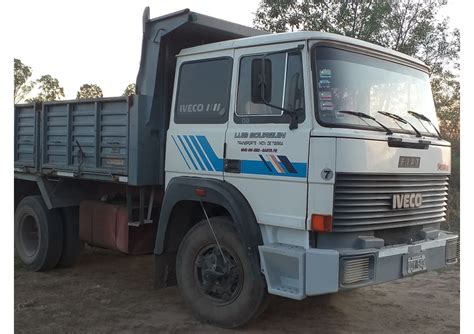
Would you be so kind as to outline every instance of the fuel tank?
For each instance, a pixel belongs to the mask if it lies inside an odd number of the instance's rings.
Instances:
[[[126,204],[116,204],[97,201],[82,201],[80,205],[80,238],[91,245],[103,248],[117,250],[127,254],[147,254],[153,252],[157,227],[157,222],[156,218],[152,223],[143,224],[139,226],[132,226],[128,224],[128,212]]]

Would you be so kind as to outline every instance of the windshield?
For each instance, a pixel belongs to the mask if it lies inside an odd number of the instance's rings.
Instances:
[[[415,133],[413,128],[409,125],[378,113],[380,111],[391,113],[399,116],[411,123],[424,135],[436,135],[436,131],[428,123],[410,115],[407,111],[412,111],[427,116],[437,127],[437,119],[428,74],[420,70],[385,60],[353,52],[326,46],[317,46],[313,52],[316,68],[314,72],[315,78],[316,99],[318,102],[317,117],[322,125],[329,126],[361,128],[376,130],[380,130],[380,126],[372,120],[344,113],[338,111],[349,111],[366,113],[372,116],[395,132]]]

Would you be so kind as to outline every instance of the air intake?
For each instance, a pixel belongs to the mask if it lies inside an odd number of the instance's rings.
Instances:
[[[368,256],[351,257],[341,258],[341,285],[350,285],[361,284],[365,282],[373,279],[374,273],[374,258],[373,254]]]
[[[458,238],[448,240],[446,244],[446,263],[449,264],[453,264],[458,262],[459,261],[460,253],[460,243]]]

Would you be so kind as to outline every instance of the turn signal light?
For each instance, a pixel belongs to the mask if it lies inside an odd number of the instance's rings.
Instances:
[[[195,190],[195,194],[200,197],[205,197],[207,194],[206,190],[201,188],[196,188]]]
[[[318,232],[332,232],[333,217],[330,215],[328,215],[312,214],[311,219],[311,227],[313,231]]]

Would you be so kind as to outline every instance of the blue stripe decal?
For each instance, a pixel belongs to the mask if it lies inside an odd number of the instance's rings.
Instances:
[[[183,135],[184,138],[193,155],[197,161],[201,169],[202,170],[206,170],[194,148],[187,135]]]
[[[292,163],[297,173],[290,173],[286,171],[283,173],[276,173],[268,169],[266,165],[262,161],[256,160],[241,160],[241,173],[246,174],[267,175],[280,176],[297,177],[301,177],[305,179],[306,175],[307,163]]]
[[[291,173],[286,167],[285,164],[280,162],[280,164],[285,172],[283,173],[279,173],[274,170],[273,166],[269,163],[266,164],[264,160],[241,160],[241,173],[244,174],[265,175],[280,176],[293,177],[306,178],[307,174],[307,163],[290,162],[294,169],[291,169]],[[218,157],[205,136],[199,135],[195,137],[199,142],[204,152],[200,152],[204,154],[209,160],[209,161],[216,171],[222,172],[224,168],[224,160]],[[194,141],[194,136],[190,136],[190,137],[199,152],[199,147]],[[206,160],[204,157],[203,160],[206,164]],[[209,168],[208,164],[205,165]]]
[[[195,137],[196,136],[189,136],[190,139],[196,149],[202,160],[206,166],[207,170],[212,171],[214,170],[208,160],[207,156],[205,154],[202,150],[198,142]]]
[[[191,161],[193,165],[196,170],[198,169],[188,150],[186,146],[180,136],[178,134],[178,139],[183,147],[186,153]]]
[[[297,172],[293,166],[292,164],[287,157],[282,155],[278,155],[278,157],[281,162],[289,173],[297,173]]]
[[[210,145],[206,137],[204,136],[196,136],[196,137],[204,150],[204,151],[209,159],[209,160],[216,171],[223,171],[223,167],[224,163],[223,164],[223,159],[218,158],[214,151]]]
[[[186,164],[188,168],[188,169],[192,169],[191,168],[185,158],[180,148],[179,148],[178,144],[175,139],[174,136],[171,136],[179,152]]]
[[[269,163],[264,159],[263,155],[260,154],[259,156],[262,161],[266,167],[270,172],[272,172],[272,168],[271,168]]]

